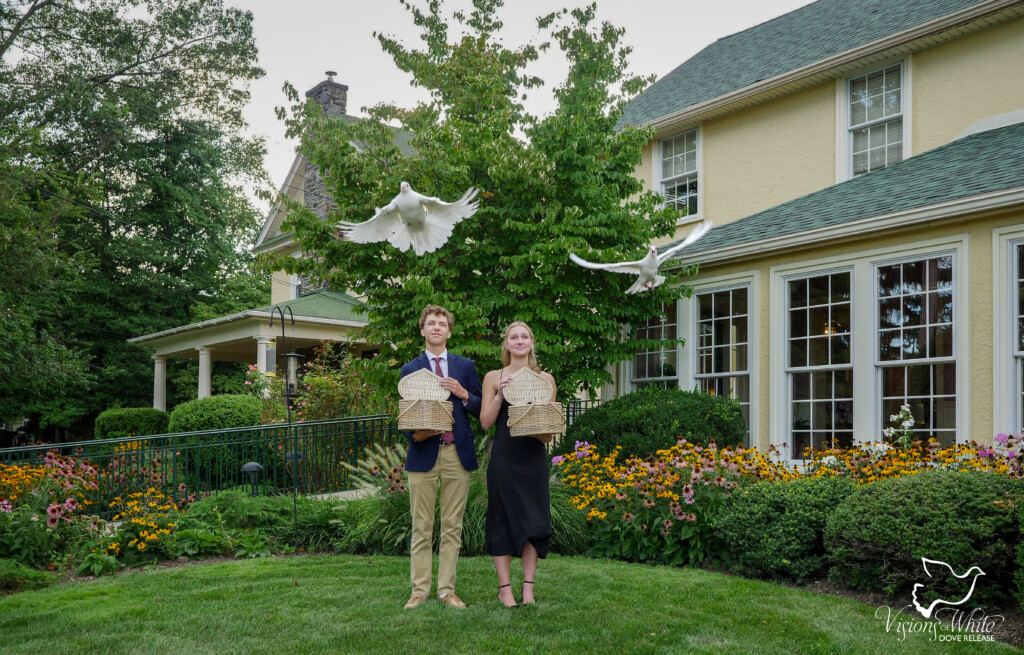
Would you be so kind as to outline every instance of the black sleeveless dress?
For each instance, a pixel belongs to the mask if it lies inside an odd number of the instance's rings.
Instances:
[[[507,423],[509,404],[503,400],[496,422],[496,428],[487,473],[488,504],[486,517],[485,548],[487,554],[494,556],[512,555],[520,558],[527,541],[531,542],[541,558],[545,558],[550,547],[551,531],[549,483],[549,464],[545,444],[531,436],[511,437]]]

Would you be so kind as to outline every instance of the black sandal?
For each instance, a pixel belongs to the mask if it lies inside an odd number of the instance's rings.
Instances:
[[[524,586],[526,584],[534,584],[534,581],[532,581],[524,580],[523,582]],[[527,604],[536,604],[536,603],[535,599],[532,603],[523,603],[524,605]]]
[[[520,607],[520,603],[516,603],[513,605],[505,605],[503,601],[501,601],[500,594],[500,589],[511,586],[511,582],[507,584],[498,586],[499,594],[499,600],[506,608],[510,609]],[[513,600],[515,600],[514,598],[513,596]]]

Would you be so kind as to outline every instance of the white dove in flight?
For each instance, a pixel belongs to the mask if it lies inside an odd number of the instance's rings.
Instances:
[[[605,264],[586,261],[571,252],[569,256],[572,261],[582,267],[619,273],[634,274],[638,276],[637,280],[624,293],[631,294],[655,288],[665,282],[665,277],[658,274],[660,265],[681,250],[701,238],[712,226],[710,221],[704,220],[693,229],[685,239],[659,255],[655,246],[650,246],[648,253],[643,259],[637,261]]]
[[[478,209],[478,201],[473,201],[479,190],[471,187],[457,202],[447,203],[435,197],[428,197],[415,192],[407,182],[401,182],[399,193],[389,204],[379,209],[371,219],[361,223],[339,222],[338,226],[347,238],[356,243],[367,243],[387,241],[400,251],[405,251],[412,247],[417,256],[434,251],[444,245],[451,236],[454,226],[461,221],[472,216]]]
[[[934,600],[928,607],[924,607],[918,602],[917,593],[919,589],[925,586],[921,583],[915,583],[912,593],[912,601],[914,606],[921,615],[926,619],[931,617],[936,606],[941,603],[953,606],[962,604],[968,600],[973,593],[978,577],[986,574],[979,567],[975,566],[971,567],[967,572],[962,575],[957,575],[950,565],[944,562],[936,560],[932,560],[922,557],[922,565],[926,574],[930,577],[934,577],[928,569],[928,564],[941,565],[953,576],[960,579],[964,579],[973,574],[971,581],[971,587],[967,594],[959,601],[949,601],[941,599]]]

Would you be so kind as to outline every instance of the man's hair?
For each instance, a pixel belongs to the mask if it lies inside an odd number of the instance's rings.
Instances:
[[[443,315],[447,320],[449,329],[453,329],[454,323],[454,318],[453,314],[443,307],[436,305],[427,305],[422,311],[418,323],[419,329],[423,329],[428,317],[436,315]]]

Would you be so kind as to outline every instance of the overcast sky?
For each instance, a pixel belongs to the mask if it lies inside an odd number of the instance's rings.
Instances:
[[[266,136],[268,149],[266,165],[276,188],[282,183],[294,156],[295,142],[285,140],[283,123],[277,120],[274,109],[285,103],[281,88],[287,80],[302,93],[326,78],[325,70],[337,71],[336,81],[348,86],[348,114],[361,115],[360,108],[385,101],[408,107],[427,97],[423,90],[410,86],[410,77],[398,69],[373,37],[374,30],[392,35],[407,45],[420,47],[419,32],[399,0],[229,0],[225,3],[254,13],[255,37],[266,76],[254,85],[247,115],[253,133]],[[661,77],[707,45],[720,38],[748,28],[808,4],[810,0],[598,0],[598,17],[626,29],[624,42],[632,47],[631,73]],[[564,7],[583,6],[584,2],[553,2],[549,0],[508,0],[500,13],[503,39],[509,48],[546,39],[536,28],[536,17]],[[545,79],[546,87],[530,91],[527,109],[540,116],[555,108],[551,92],[562,81],[566,68],[556,47],[529,71]],[[471,0],[449,0],[443,4],[446,14],[471,7]],[[409,0],[424,8],[427,0]]]

